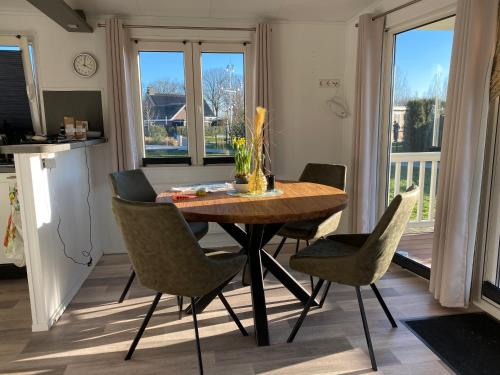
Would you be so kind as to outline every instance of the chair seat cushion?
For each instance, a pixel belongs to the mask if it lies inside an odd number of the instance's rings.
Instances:
[[[324,280],[355,286],[366,285],[362,275],[362,270],[358,269],[355,255],[359,248],[350,244],[327,239],[316,241],[313,245],[306,247],[297,254],[291,257],[290,262],[290,267],[294,270],[318,277]]]
[[[308,220],[296,222],[291,222],[286,224],[282,226],[278,232],[279,236],[295,239],[309,240],[315,238],[316,232],[317,234],[318,227],[324,219],[316,219],[312,220]]]
[[[207,222],[188,222],[189,226],[191,230],[197,239],[199,240],[205,236],[208,232],[209,226]]]

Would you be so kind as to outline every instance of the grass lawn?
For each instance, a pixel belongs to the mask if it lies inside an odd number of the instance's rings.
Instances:
[[[425,168],[425,176],[423,190],[424,188],[422,219],[427,221],[429,217],[429,208],[431,173],[431,162],[426,162],[427,168]],[[404,192],[407,188],[407,164],[401,164],[401,170],[400,191]],[[390,177],[389,192],[389,201],[393,199],[394,195],[394,182],[395,168],[394,163],[391,167]],[[419,172],[420,166],[414,164],[413,169],[413,184],[418,185],[419,181]],[[416,220],[417,216],[417,208],[415,205],[412,215],[411,220]],[[435,210],[435,204],[434,206],[434,212]]]

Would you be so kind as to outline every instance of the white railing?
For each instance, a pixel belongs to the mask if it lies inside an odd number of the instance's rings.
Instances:
[[[410,186],[414,180],[414,167],[418,165],[418,185],[420,188],[420,194],[417,206],[416,216],[413,214],[408,227],[425,227],[434,225],[434,219],[436,196],[438,169],[439,171],[440,152],[419,152],[417,153],[391,153],[391,176],[394,169],[394,189],[390,193],[398,194],[401,190],[401,182],[406,180],[406,186]],[[426,180],[430,177],[429,187],[425,189]],[[406,167],[406,172],[402,177],[402,167]],[[424,206],[427,201],[427,207]]]

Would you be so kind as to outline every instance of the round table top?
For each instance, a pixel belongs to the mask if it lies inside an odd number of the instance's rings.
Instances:
[[[283,195],[264,197],[248,197],[232,196],[224,192],[210,193],[206,196],[174,202],[188,221],[199,221],[223,223],[262,224],[282,223],[322,218],[327,217],[342,210],[347,206],[348,198],[346,193],[339,189],[324,185],[305,182],[277,181],[275,187],[283,191]],[[162,197],[177,194],[174,192],[166,192],[161,194]]]

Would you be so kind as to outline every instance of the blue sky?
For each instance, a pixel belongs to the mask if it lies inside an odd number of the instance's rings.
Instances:
[[[166,79],[184,83],[184,58],[182,52],[140,52],[140,60],[141,84],[144,90],[150,83],[160,79]],[[206,70],[214,68],[225,68],[230,64],[234,65],[234,73],[243,76],[244,64],[243,54],[239,53],[202,53],[202,70]]]
[[[431,82],[437,71],[441,69],[444,77],[448,76],[451,55],[453,36],[453,31],[443,30],[420,30],[416,29],[398,34],[396,38],[395,65],[402,71],[406,73],[406,77],[410,88],[411,94],[418,92],[420,96],[427,91]]]
[[[420,96],[426,92],[437,71],[441,70],[443,78],[448,76],[453,37],[453,31],[445,30],[424,30],[414,29],[396,35],[395,63],[399,70],[405,73],[412,94],[416,93]],[[160,79],[166,79],[184,83],[183,58],[183,52],[140,52],[141,83],[144,90],[150,83]],[[202,69],[207,70],[213,68],[225,68],[229,64],[233,64],[235,68],[235,74],[243,75],[244,65],[243,53],[206,53],[202,53]]]

